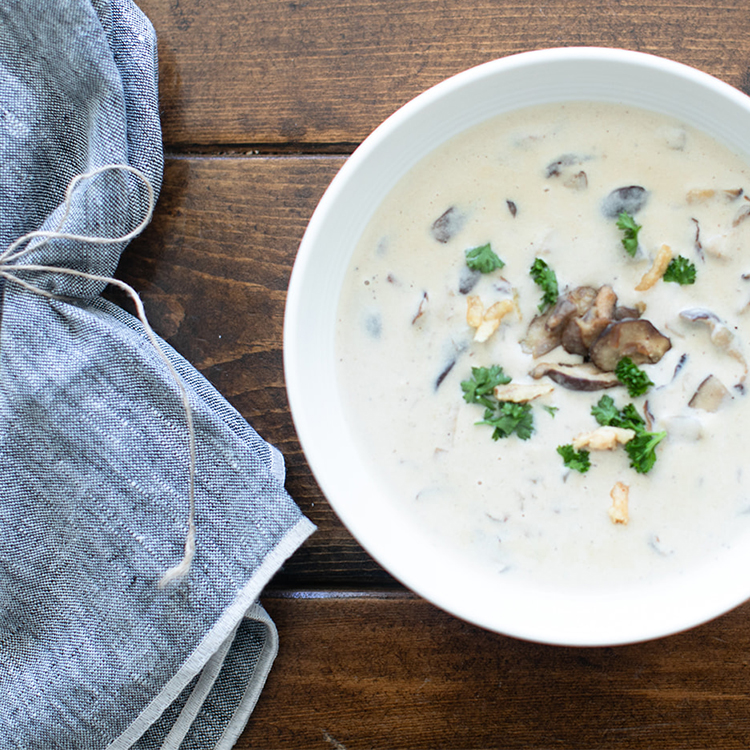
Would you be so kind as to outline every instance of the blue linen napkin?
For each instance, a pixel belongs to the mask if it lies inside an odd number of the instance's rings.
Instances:
[[[160,588],[163,573],[181,561],[188,530],[190,455],[186,414],[177,381],[140,321],[100,296],[127,242],[114,240],[127,235],[149,211],[145,179],[159,192],[163,162],[157,91],[156,39],[151,24],[130,0],[9,0],[0,5],[0,253],[29,232],[55,231],[66,236],[31,236],[15,258],[5,254],[0,292],[0,748],[5,750],[188,749],[232,748],[254,706],[277,650],[276,630],[257,600],[264,585],[314,528],[284,490],[284,461],[189,363],[160,339],[157,343],[185,384],[194,421],[196,553],[187,575]],[[114,168],[78,182],[66,201],[66,188],[76,176],[114,163],[136,169],[144,178]],[[19,270],[20,265],[68,268],[75,272]],[[98,245],[75,236],[111,238]]]

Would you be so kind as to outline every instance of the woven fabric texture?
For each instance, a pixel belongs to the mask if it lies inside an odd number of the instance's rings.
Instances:
[[[196,444],[196,554],[187,576],[162,588],[157,585],[166,570],[180,561],[187,533],[189,458],[186,417],[176,380],[147,336],[140,321],[100,296],[107,282],[60,272],[18,271],[0,287],[0,671],[0,746],[6,750],[81,750],[111,748],[231,748],[247,720],[276,653],[276,632],[256,599],[271,576],[313,530],[284,489],[283,460],[188,362],[161,340],[159,344],[186,385],[194,417]],[[119,164],[137,168],[158,192],[164,163],[158,109],[156,41],[152,25],[130,0],[11,0],[0,4],[0,253],[21,236],[41,229],[108,238],[123,237],[139,223],[149,209],[143,181],[127,171],[111,170],[79,183],[66,206],[65,191],[72,178],[104,165]],[[72,269],[100,277],[113,275],[126,242],[95,244],[77,239],[32,239],[19,262]]]

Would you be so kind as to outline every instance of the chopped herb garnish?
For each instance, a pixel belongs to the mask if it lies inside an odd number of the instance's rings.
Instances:
[[[493,440],[509,437],[513,432],[522,440],[529,440],[534,430],[533,415],[531,405],[498,400],[494,393],[495,386],[511,383],[511,377],[507,376],[500,365],[494,365],[490,367],[472,367],[472,378],[461,382],[465,402],[483,405],[485,409],[483,421],[475,423],[488,425],[494,428],[492,435]]]
[[[666,431],[655,433],[644,431],[637,433],[635,437],[626,443],[624,447],[631,460],[630,466],[636,470],[636,472],[645,474],[652,468],[656,460],[655,448],[667,434]]]
[[[557,301],[558,295],[558,285],[555,272],[551,269],[545,261],[540,258],[536,258],[532,264],[530,269],[530,273],[535,283],[543,290],[543,297],[538,307],[540,312]]]
[[[656,460],[655,448],[668,433],[664,431],[656,433],[647,431],[645,427],[645,420],[639,415],[635,406],[631,403],[621,410],[617,409],[611,396],[603,395],[591,411],[598,423],[602,425],[634,430],[636,434],[631,440],[624,444],[624,448],[631,460],[630,466],[640,473],[647,473],[653,466]]]
[[[599,424],[603,426],[612,426],[627,429],[632,429],[637,432],[645,428],[645,421],[638,413],[636,407],[631,403],[621,410],[617,408],[611,396],[607,395],[603,395],[597,404],[592,407],[591,412]]]
[[[591,409],[592,414],[600,425],[607,426],[609,425],[618,426],[620,425],[613,424],[620,418],[620,410],[616,407],[613,398],[607,395],[603,395],[598,402]]]
[[[628,429],[632,429],[637,432],[642,431],[645,427],[645,421],[638,412],[634,404],[630,403],[624,407],[621,413],[618,426]]]
[[[492,436],[493,440],[508,437],[515,432],[518,437],[523,440],[529,439],[534,431],[533,415],[531,405],[526,403],[515,403],[506,401],[497,403],[496,409],[487,408],[483,420],[477,424],[484,424],[494,427]]]
[[[683,256],[678,256],[670,261],[663,276],[664,282],[675,282],[681,285],[687,285],[694,284],[696,279],[696,268],[695,264]]]
[[[564,463],[566,467],[577,471],[581,473],[585,473],[590,469],[590,465],[589,451],[583,450],[576,451],[571,444],[557,446],[557,451],[563,459]]]
[[[616,226],[624,233],[621,241],[623,246],[630,256],[635,256],[638,246],[638,234],[642,227],[636,223],[631,215],[624,211],[619,214]]]
[[[461,387],[464,393],[464,400],[468,403],[478,403],[488,408],[494,408],[497,402],[494,396],[494,388],[498,385],[503,385],[511,382],[511,378],[505,374],[502,367],[496,364],[490,367],[472,367],[472,378],[461,382]]]
[[[481,246],[466,250],[466,264],[471,269],[486,274],[498,269],[502,268],[505,264],[491,248],[490,242]]]
[[[559,407],[552,406],[546,405],[542,405],[542,408],[546,411],[554,418],[556,413],[559,409]]]
[[[635,397],[645,394],[648,389],[654,384],[649,378],[647,374],[634,363],[630,357],[623,357],[616,366],[615,373],[620,382],[625,385],[630,396]]]

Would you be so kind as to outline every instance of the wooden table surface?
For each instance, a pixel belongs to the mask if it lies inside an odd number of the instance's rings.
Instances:
[[[448,76],[485,61],[534,48],[583,45],[621,47],[665,56],[694,66],[750,93],[750,3],[734,0],[268,0],[138,0],[158,31],[163,128],[166,155],[165,182],[152,225],[125,253],[118,273],[140,291],[153,327],[205,375],[266,439],[278,446],[287,460],[289,493],[319,529],[274,578],[262,597],[280,632],[280,654],[237,749],[486,748],[750,748],[750,604],[691,631],[654,642],[615,648],[574,649],[536,645],[489,633],[450,617],[401,587],[367,555],[343,527],[317,487],[299,447],[286,400],[282,362],[282,328],[286,288],[300,239],[318,199],[349,154],[382,120],[415,95]]]

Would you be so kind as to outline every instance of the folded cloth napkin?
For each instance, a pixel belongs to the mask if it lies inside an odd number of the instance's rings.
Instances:
[[[257,600],[262,587],[313,529],[284,490],[284,462],[198,372],[163,341],[150,339],[147,325],[100,297],[132,232],[147,215],[160,186],[163,161],[158,109],[155,33],[149,22],[130,0],[6,0],[0,8],[0,562],[0,748],[31,750],[127,748],[231,748],[246,722],[276,653],[276,630]],[[186,574],[160,587],[164,573],[182,561],[194,507],[196,553]],[[194,422],[194,462],[190,450],[189,413]],[[194,505],[190,502],[191,466],[194,470]]]

